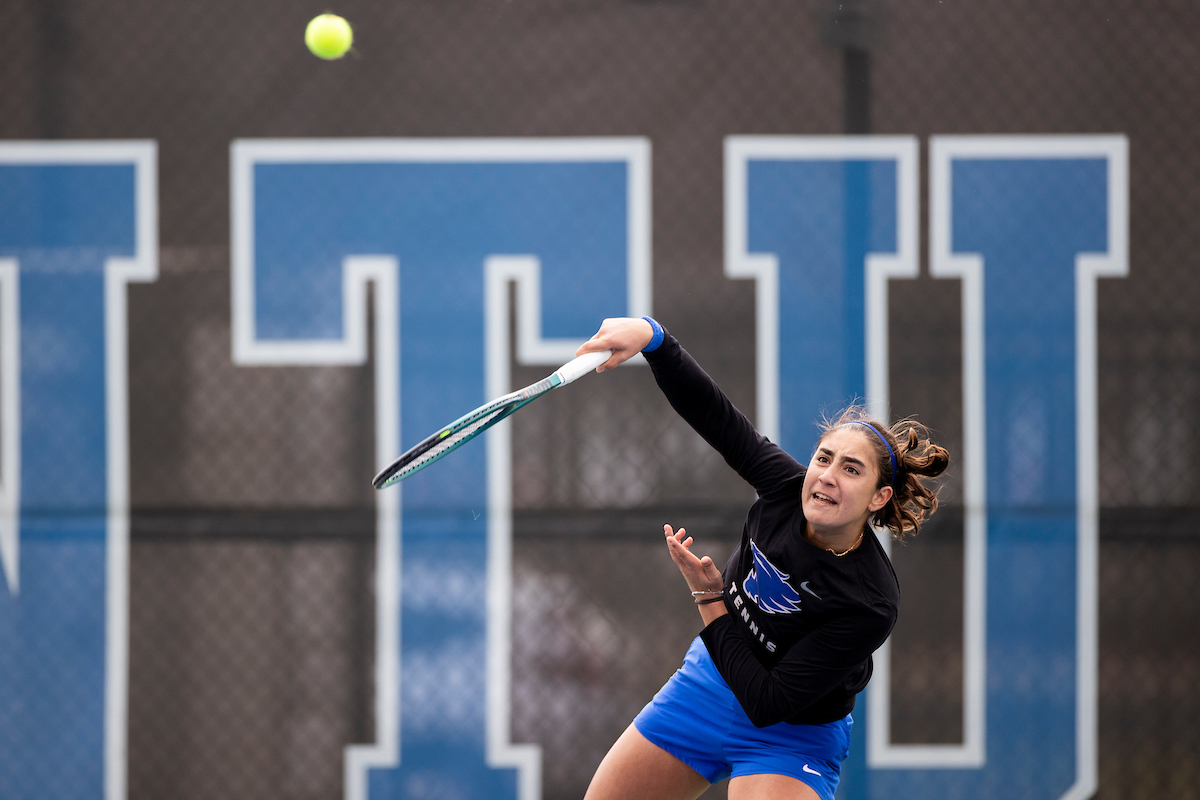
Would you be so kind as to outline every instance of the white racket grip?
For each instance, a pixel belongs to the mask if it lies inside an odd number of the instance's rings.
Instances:
[[[556,372],[562,380],[562,385],[568,384],[592,371],[608,360],[612,354],[612,350],[604,350],[585,354],[576,358],[559,368]]]

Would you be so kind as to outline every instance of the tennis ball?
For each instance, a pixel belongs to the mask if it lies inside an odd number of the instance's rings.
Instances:
[[[341,58],[351,47],[353,40],[353,32],[346,20],[337,15],[326,13],[313,18],[306,27],[305,36],[306,45],[313,54],[323,59],[332,60]]]

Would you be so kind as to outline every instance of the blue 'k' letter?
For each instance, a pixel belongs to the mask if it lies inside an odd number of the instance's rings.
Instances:
[[[0,144],[0,567],[0,797],[13,800],[122,799],[125,794],[128,554],[128,468],[125,283],[155,278],[157,258],[155,150],[153,143]]]

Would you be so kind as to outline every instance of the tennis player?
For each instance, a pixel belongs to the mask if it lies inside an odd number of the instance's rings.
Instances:
[[[947,450],[930,442],[926,429],[907,420],[889,427],[853,407],[822,426],[822,435],[806,467],[759,433],[675,339],[651,318],[606,320],[596,335],[579,348],[579,354],[612,348],[613,354],[598,370],[612,369],[641,350],[672,407],[757,491],[758,499],[749,510],[740,543],[721,573],[708,556],[696,557],[686,530],[663,526],[667,548],[690,588],[705,626],[687,653],[683,664],[614,744],[593,777],[585,800],[682,800],[698,797],[709,785],[730,776],[730,800],[832,800],[848,749],[855,698],[872,676],[872,653],[885,641],[896,621],[899,597],[896,575],[870,525],[888,529],[893,539],[913,534],[937,507],[937,492],[922,480],[940,475],[949,463]]]

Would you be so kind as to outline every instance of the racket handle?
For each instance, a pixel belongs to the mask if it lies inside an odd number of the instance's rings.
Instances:
[[[609,359],[612,354],[612,350],[605,350],[585,354],[576,358],[559,368],[556,372],[561,379],[563,385],[573,382],[587,373],[592,371]]]

